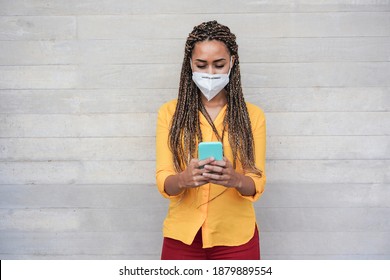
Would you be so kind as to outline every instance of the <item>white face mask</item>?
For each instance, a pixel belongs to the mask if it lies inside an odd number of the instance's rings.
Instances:
[[[229,82],[229,78],[230,72],[232,65],[232,58],[230,61],[230,68],[228,73],[226,74],[211,74],[199,72],[193,72],[192,75],[192,79],[197,86],[201,91],[208,101],[212,100]],[[191,69],[192,67],[192,61],[191,63]]]

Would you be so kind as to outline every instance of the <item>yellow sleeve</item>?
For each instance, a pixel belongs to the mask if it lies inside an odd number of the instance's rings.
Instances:
[[[252,127],[252,131],[254,139],[254,143],[255,161],[256,167],[262,171],[262,176],[257,175],[249,172],[244,175],[251,177],[255,183],[256,191],[255,195],[251,196],[243,196],[240,194],[242,197],[254,202],[260,198],[264,191],[266,182],[265,162],[266,152],[266,121],[264,113],[262,110],[256,107],[256,110],[250,110],[248,109],[251,121]]]
[[[173,114],[172,105],[174,110],[175,105],[170,102],[163,105],[159,110],[157,119],[156,136],[156,181],[159,192],[166,198],[170,198],[174,197],[167,194],[164,189],[164,184],[167,177],[171,175],[175,175],[176,173],[174,166],[172,153],[169,148],[168,139],[170,124]]]

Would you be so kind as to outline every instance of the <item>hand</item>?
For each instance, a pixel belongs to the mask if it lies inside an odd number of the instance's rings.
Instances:
[[[203,174],[201,175],[208,180],[208,182],[220,185],[227,187],[241,187],[242,183],[242,175],[236,172],[233,167],[232,163],[225,157],[220,161],[213,161],[208,164],[204,166]]]
[[[179,173],[179,178],[178,182],[179,188],[192,188],[201,186],[209,182],[209,180],[207,177],[203,176],[208,173],[208,171],[199,167],[201,167],[211,163],[211,162],[215,162],[214,158],[209,158],[204,160],[192,159],[191,160],[187,167],[183,172]]]

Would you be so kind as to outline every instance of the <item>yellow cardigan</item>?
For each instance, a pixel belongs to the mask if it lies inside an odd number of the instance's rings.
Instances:
[[[265,170],[266,135],[266,126],[264,112],[254,104],[246,103],[252,127],[255,147],[255,164],[262,172],[262,177],[252,173],[244,172],[239,160],[236,165],[236,171],[252,178],[256,187],[256,194],[252,196],[243,196],[234,188],[227,188],[223,186],[209,183],[197,188],[189,188],[184,195],[170,196],[164,191],[164,182],[168,176],[176,174],[173,162],[173,156],[169,148],[168,138],[171,121],[176,107],[177,100],[173,100],[162,105],[158,113],[156,137],[156,180],[158,189],[163,196],[170,199],[169,209],[163,225],[163,236],[182,241],[186,244],[190,245],[199,229],[202,228],[203,248],[218,246],[235,246],[247,243],[253,236],[256,223],[256,219],[253,204],[263,193],[266,181]],[[203,141],[218,141],[205,117],[199,111],[200,124]],[[226,113],[226,104],[213,122],[221,135],[223,127],[223,120]],[[223,147],[224,156],[233,162],[232,151],[229,144],[227,132],[225,132]]]

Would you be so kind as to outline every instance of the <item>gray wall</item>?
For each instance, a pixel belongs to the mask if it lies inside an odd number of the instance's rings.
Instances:
[[[261,231],[261,250],[263,259],[390,259],[390,117],[390,1],[344,1],[340,0],[324,1],[242,1],[228,0],[212,1],[74,0],[68,1],[0,0],[0,259],[158,259],[161,246],[161,227],[167,208],[167,202],[157,191],[154,180],[155,152],[154,144],[156,111],[160,105],[176,96],[185,39],[194,26],[205,20],[216,19],[229,26],[238,37],[246,99],[264,108],[267,118],[267,168],[268,182],[265,195],[255,204]]]

